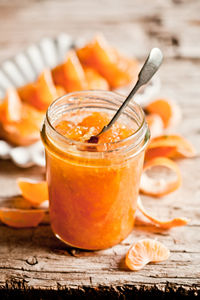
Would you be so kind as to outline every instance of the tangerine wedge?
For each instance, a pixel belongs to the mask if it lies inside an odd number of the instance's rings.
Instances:
[[[88,87],[88,90],[109,90],[109,85],[106,79],[101,76],[95,69],[88,67],[84,67],[84,70],[87,82]]]
[[[77,56],[75,51],[71,50],[72,51],[69,51],[67,55],[66,60],[63,64],[57,66],[52,70],[52,74],[53,78],[55,84],[63,87],[67,92],[71,92],[76,91],[87,89],[87,83],[84,71],[82,66]]]
[[[160,156],[164,156],[170,158],[190,158],[195,156],[196,152],[194,148],[191,143],[181,136],[179,135],[162,135],[151,140],[145,155],[145,159],[147,160]]]
[[[28,209],[25,210],[23,209],[5,208],[1,207],[0,210],[0,218],[1,222],[7,225],[12,227],[19,228],[36,227],[43,219],[45,215],[45,210],[41,209],[40,210]]]
[[[41,73],[36,82],[28,84],[18,89],[19,94],[22,100],[22,101],[26,102],[39,110],[41,110],[45,111],[54,99],[55,100],[58,96],[58,94],[52,78],[51,72],[48,68]]]
[[[181,173],[179,168],[177,164],[171,160],[167,158],[163,157],[157,157],[146,162],[144,165],[143,173],[141,177],[140,187],[140,191],[144,194],[150,195],[156,197],[160,197],[168,194],[174,191],[180,187],[181,183]],[[168,176],[170,175],[167,173],[171,173],[172,176]],[[165,175],[163,179],[162,175]]]
[[[154,217],[146,211],[143,205],[140,197],[138,197],[137,206],[141,213],[147,218],[154,224],[159,227],[165,229],[169,229],[175,227],[183,226],[188,224],[189,220],[188,219],[183,217],[179,217],[169,220],[165,220],[165,221],[158,219]]]
[[[0,106],[0,121],[3,122],[16,122],[20,121],[22,113],[22,104],[19,96],[15,88],[9,88],[7,91],[5,99],[3,101]]]
[[[157,99],[150,103],[145,107],[145,110],[149,113],[157,114],[162,118],[165,129],[166,128],[173,126],[178,124],[181,118],[181,114],[179,106],[174,102],[170,100],[166,99]]]
[[[163,244],[158,241],[151,239],[142,239],[132,244],[126,255],[125,262],[129,269],[135,271],[142,269],[144,266],[150,262],[160,262],[168,259],[170,254],[170,252]]]
[[[40,129],[42,122],[44,118],[44,113],[41,112],[37,110],[33,107],[29,105],[24,103],[22,106],[22,116],[20,121],[18,122],[3,123],[0,125],[0,129],[2,138],[15,145],[17,145],[24,146],[29,145],[39,140],[40,136]]]
[[[38,182],[25,178],[19,178],[17,181],[17,183],[19,187],[23,197],[30,202],[33,206],[37,206],[49,199],[47,182],[46,181],[42,181]]]
[[[135,79],[138,73],[138,63],[135,59],[130,59],[121,55],[113,48],[108,44],[104,37],[99,35],[95,39],[85,46],[83,48],[77,49],[77,54],[82,64],[86,65],[95,69],[107,80],[112,89],[117,88],[126,85],[131,82]]]

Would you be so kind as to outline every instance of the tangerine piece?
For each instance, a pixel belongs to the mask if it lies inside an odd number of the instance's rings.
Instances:
[[[170,254],[170,251],[163,244],[156,240],[150,239],[142,239],[132,244],[126,255],[125,262],[129,269],[135,271],[142,269],[144,266],[150,262],[160,262],[168,259]]]
[[[49,199],[47,182],[46,181],[42,181],[38,182],[25,178],[19,178],[17,181],[18,187],[19,187],[23,197],[31,203],[32,205],[37,206]]]
[[[173,126],[178,124],[181,118],[181,114],[179,106],[174,102],[170,100],[166,99],[159,99],[155,100],[146,106],[145,109],[148,113],[152,114],[157,114],[162,118],[165,129],[166,128]]]
[[[67,55],[66,60],[63,64],[56,66],[52,71],[53,81],[54,79],[55,84],[63,87],[67,92],[71,92],[76,91],[87,89],[87,83],[84,71],[82,66],[77,56],[75,51],[71,50],[72,51],[69,51]]]
[[[135,79],[138,73],[138,63],[136,60],[125,57],[120,54],[113,48],[108,44],[104,37],[99,35],[95,39],[85,46],[83,48],[77,49],[77,54],[82,64],[86,65],[95,69],[107,80],[112,89],[117,88],[126,85],[131,82]]]
[[[15,88],[9,88],[7,91],[6,96],[2,103],[1,102],[0,111],[0,121],[3,122],[16,122],[20,121],[21,117],[22,105],[20,98]]]
[[[146,211],[143,205],[140,197],[138,197],[138,199],[137,206],[141,213],[153,223],[157,226],[164,229],[169,229],[175,227],[187,225],[189,221],[188,219],[183,217],[179,217],[169,220],[165,220],[165,221],[158,219],[154,217]]]
[[[66,93],[65,89],[61,86],[58,86],[57,84],[56,89],[57,93],[57,97],[60,97],[65,95]]]
[[[41,112],[37,110],[33,107],[29,105],[24,103],[22,106],[22,116],[20,121],[18,122],[13,122],[1,124],[0,129],[2,137],[9,142],[15,145],[19,145],[24,146],[29,145],[39,140],[40,136],[40,128],[44,118],[44,113]]]
[[[196,152],[193,146],[186,139],[179,135],[162,135],[151,140],[151,141],[148,147],[145,155],[145,159],[148,160],[155,157],[159,156],[163,156],[171,158],[190,158],[195,156]]]
[[[40,210],[29,209],[23,210],[25,209],[21,209],[7,208],[1,207],[0,210],[0,220],[5,224],[12,227],[19,228],[36,227],[43,219],[45,215],[45,210],[40,209]]]
[[[106,79],[101,76],[95,69],[88,67],[84,67],[84,70],[88,86],[88,90],[109,90],[109,85]]]
[[[18,89],[19,94],[22,100],[22,101],[26,102],[39,110],[46,110],[48,107],[52,102],[54,100],[58,97],[58,94],[52,78],[51,72],[49,69],[45,69],[40,75],[35,83],[31,83],[26,85],[25,86]]]
[[[164,125],[162,120],[160,116],[156,114],[150,114],[146,116],[146,121],[149,127],[151,135],[151,138],[157,137],[158,136],[162,134],[163,134],[164,129]]]
[[[167,158],[163,157],[157,157],[155,158],[150,160],[145,163],[144,166],[143,173],[141,177],[140,187],[140,191],[144,194],[150,195],[156,197],[160,197],[168,194],[176,190],[176,189],[180,187],[181,183],[181,173],[179,168],[177,164],[171,160]],[[171,180],[166,180],[166,178],[162,178],[161,175],[161,170],[167,172],[167,179],[170,178],[168,172],[172,173],[173,176],[172,176]],[[155,176],[155,171],[159,171],[158,172],[157,176]]]

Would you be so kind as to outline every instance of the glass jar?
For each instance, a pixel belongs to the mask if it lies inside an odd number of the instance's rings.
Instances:
[[[134,133],[130,136],[120,141],[109,143],[112,145],[104,144],[96,145],[72,140],[62,135],[55,130],[55,124],[65,116],[72,118],[78,118],[82,112],[106,112],[112,117],[123,101],[124,97],[118,94],[112,92],[96,91],[84,91],[68,94],[58,99],[52,103],[47,112],[41,135],[45,147],[46,157],[47,179],[49,191],[50,209],[50,217],[52,229],[57,237],[68,245],[79,248],[93,250],[108,248],[122,241],[133,230],[141,174],[143,167],[144,153],[149,137],[149,131],[145,120],[143,111],[139,105],[133,102],[128,106],[120,117],[121,120],[129,126],[134,129]]]

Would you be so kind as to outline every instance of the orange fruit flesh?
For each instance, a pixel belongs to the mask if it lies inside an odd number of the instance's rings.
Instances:
[[[138,241],[132,245],[126,255],[125,261],[128,268],[134,271],[140,270],[141,269],[147,264],[150,262],[160,262],[165,260],[169,258],[170,253],[168,249],[161,243],[158,241],[151,239],[144,239]]]
[[[44,202],[44,201],[48,200],[49,196],[48,195],[48,189],[46,181],[35,182],[29,179],[27,179],[19,178],[17,182],[18,185],[21,191],[23,197],[33,206],[37,206]]]
[[[56,235],[66,243],[77,247],[91,250],[108,248],[118,243],[126,237],[133,229],[140,177],[142,170],[144,155],[143,151],[132,159],[127,160],[127,157],[121,156],[117,161],[115,156],[114,160],[103,156],[95,159],[92,156],[87,158],[78,156],[62,151],[54,146],[55,144],[50,141],[46,144],[47,172],[47,179],[49,191],[50,207],[50,215],[52,228]],[[71,119],[60,120],[56,126],[56,130],[63,135],[79,141],[94,127],[94,133],[99,131],[107,122],[110,118],[107,114],[98,112],[89,113],[76,123]],[[117,141],[128,136],[133,133],[133,129],[127,125],[122,123],[118,123],[102,137],[99,142],[104,143],[111,141]]]

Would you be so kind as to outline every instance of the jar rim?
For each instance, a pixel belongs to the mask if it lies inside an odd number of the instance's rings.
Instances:
[[[95,90],[83,90],[85,91],[80,91],[68,93],[54,100],[48,108],[46,114],[46,121],[48,125],[55,135],[57,137],[63,141],[70,145],[78,146],[78,148],[83,147],[81,146],[87,147],[89,148],[93,146],[94,148],[94,144],[83,141],[77,141],[69,138],[65,136],[58,132],[51,122],[50,118],[50,114],[53,107],[60,101],[67,97],[67,98],[74,97],[86,96],[103,96],[102,100],[103,100],[107,101],[106,96],[113,96],[116,101],[116,97],[122,97],[124,96],[116,92],[111,91]],[[144,112],[140,105],[138,103],[134,102],[129,104],[128,107],[131,108],[131,106],[136,106],[139,110],[140,113],[142,117],[142,119],[137,129],[129,136],[121,140],[107,143],[98,143],[98,146],[115,145],[119,145],[119,149],[121,144],[128,142],[135,138],[140,137],[145,125],[146,125],[145,117]],[[112,149],[111,147],[112,150],[96,151],[93,152],[109,152],[116,151],[117,148]],[[116,104],[113,100],[112,104]],[[120,102],[119,98],[117,101]]]

